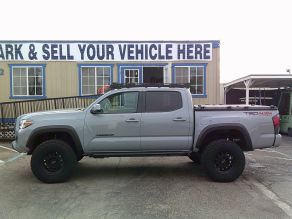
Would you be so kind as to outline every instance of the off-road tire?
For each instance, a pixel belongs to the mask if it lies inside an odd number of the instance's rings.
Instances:
[[[231,141],[225,140],[217,140],[210,143],[204,150],[201,158],[201,162],[208,176],[213,180],[219,182],[230,182],[236,180],[242,173],[245,167],[245,157],[243,152],[239,146],[235,143]]]
[[[31,169],[34,175],[41,181],[47,183],[57,183],[66,181],[70,177],[75,166],[77,161],[76,156],[72,148],[67,143],[60,140],[49,140],[42,143],[36,147],[32,154],[31,161]]]

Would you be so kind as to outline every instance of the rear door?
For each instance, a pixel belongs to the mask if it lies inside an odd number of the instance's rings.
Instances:
[[[145,108],[141,118],[141,149],[145,151],[178,151],[189,150],[191,146],[190,141],[191,143],[190,118],[188,112],[187,104],[182,103],[186,103],[185,96],[182,96],[182,93],[178,91],[145,91]]]

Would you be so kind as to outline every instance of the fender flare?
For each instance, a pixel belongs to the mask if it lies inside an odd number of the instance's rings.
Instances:
[[[71,147],[75,147],[73,148],[76,152],[78,157],[79,156],[82,156],[84,153],[82,145],[78,135],[74,129],[74,128],[70,126],[60,125],[55,125],[51,126],[45,126],[34,129],[30,135],[27,142],[26,147],[30,149],[31,151],[33,143],[38,135],[48,133],[60,132],[64,132],[68,134],[72,139],[75,145]]]
[[[210,125],[204,128],[200,134],[197,140],[196,145],[196,147],[198,150],[202,143],[205,139],[208,134],[214,131],[227,130],[235,130],[240,132],[245,140],[247,149],[250,151],[253,150],[252,143],[249,133],[245,127],[241,124],[235,123],[222,123],[224,124],[220,124]]]

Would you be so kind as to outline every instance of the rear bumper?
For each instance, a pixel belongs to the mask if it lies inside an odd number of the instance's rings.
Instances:
[[[273,147],[276,147],[280,146],[282,138],[281,134],[276,134],[274,143]]]

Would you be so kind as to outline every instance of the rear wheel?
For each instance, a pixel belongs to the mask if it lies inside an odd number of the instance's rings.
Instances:
[[[243,152],[239,146],[235,143],[231,141],[223,140],[217,140],[212,142],[208,145],[203,152],[201,160],[203,166],[207,174],[212,180],[220,182],[230,182],[236,180],[242,173],[244,169],[245,165],[245,157]]]
[[[76,156],[74,152],[70,146],[66,143],[62,141],[58,140],[49,140],[42,143],[33,151],[31,159],[31,168],[33,173],[37,178],[43,182],[48,183],[53,183],[64,182],[70,177],[76,163]]]

